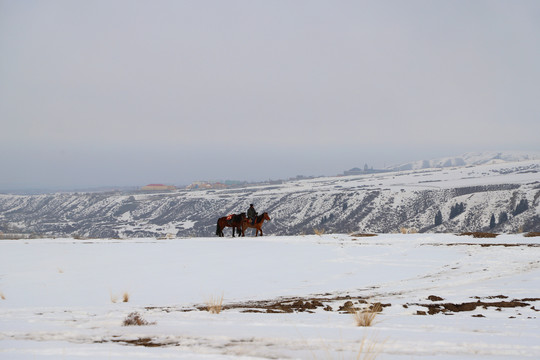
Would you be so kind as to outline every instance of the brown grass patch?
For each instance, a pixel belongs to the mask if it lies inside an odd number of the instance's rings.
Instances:
[[[377,236],[377,234],[367,233],[355,233],[357,234],[353,234],[349,235],[352,237],[372,237]]]
[[[529,232],[529,233],[522,235],[525,237],[538,237],[540,236],[540,232]]]
[[[142,318],[140,314],[137,312],[132,312],[125,318],[123,322],[123,326],[139,326],[152,325],[157,324],[154,322],[149,322]]]
[[[414,234],[418,233],[417,229],[413,228],[411,228],[401,227],[400,230],[401,234]]]
[[[129,302],[129,300],[130,296],[128,292],[124,292],[123,295],[123,302],[125,303]]]
[[[207,303],[207,311],[213,314],[218,314],[222,311],[223,305],[223,301],[224,295],[222,294],[220,298],[212,296],[211,296],[208,302]]]
[[[325,232],[325,230],[323,229],[313,229],[313,230],[315,234],[320,236],[324,234]]]
[[[460,236],[472,236],[475,238],[494,238],[498,236],[499,234],[494,233],[480,232],[463,232],[465,233],[461,233]]]

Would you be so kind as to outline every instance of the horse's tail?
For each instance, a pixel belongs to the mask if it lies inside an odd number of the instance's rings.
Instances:
[[[217,235],[219,236],[221,231],[219,230],[221,230],[219,224],[219,219],[217,222],[216,232],[216,236]]]

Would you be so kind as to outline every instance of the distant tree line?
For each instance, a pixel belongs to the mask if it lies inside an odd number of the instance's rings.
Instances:
[[[456,203],[455,205],[451,206],[450,212],[449,219],[452,219],[459,215],[465,211],[465,205],[462,201],[461,203]],[[441,212],[440,210],[436,213],[435,218],[435,226],[441,225],[443,222],[443,217]]]
[[[507,212],[500,212],[498,218],[498,222],[496,222],[495,215],[496,214],[491,215],[489,228],[492,229],[496,226],[499,225],[503,224],[505,222],[509,220]],[[513,216],[516,216],[524,212],[529,209],[528,200],[526,199],[522,199],[516,206],[515,210],[512,213]]]
[[[492,229],[496,226],[508,221],[509,217],[507,212],[504,211],[499,213],[497,222],[495,215],[496,214],[492,214],[490,220],[489,228]],[[449,219],[452,219],[459,215],[465,211],[465,205],[462,201],[461,203],[457,203],[451,207],[450,212]],[[516,206],[511,215],[516,216],[526,211],[529,207],[527,199],[522,199]],[[442,214],[439,209],[435,216],[435,221],[434,219],[435,226],[441,225],[443,222],[443,218]]]
[[[451,207],[450,214],[449,218],[452,219],[465,211],[465,206],[463,202],[459,203],[458,203]]]

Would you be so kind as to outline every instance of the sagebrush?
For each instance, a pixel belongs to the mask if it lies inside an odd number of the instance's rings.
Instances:
[[[123,324],[123,326],[138,326],[153,325],[156,323],[154,322],[149,322],[142,318],[142,316],[137,312],[132,312],[124,319]]]

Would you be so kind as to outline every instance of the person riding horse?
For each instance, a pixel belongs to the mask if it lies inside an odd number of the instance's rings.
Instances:
[[[250,204],[250,206],[247,212],[247,216],[249,220],[250,219],[252,226],[255,222],[255,220],[258,215],[258,214],[255,209],[253,204]]]

